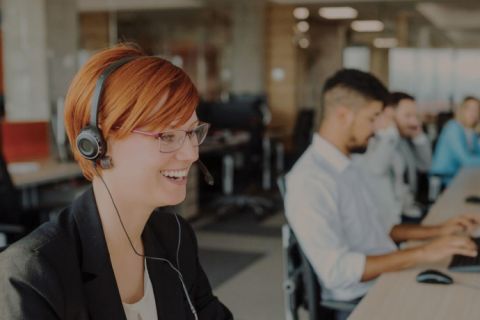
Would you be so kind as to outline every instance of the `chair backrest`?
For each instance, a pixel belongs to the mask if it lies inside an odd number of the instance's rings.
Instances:
[[[293,143],[298,154],[301,155],[311,143],[312,136],[314,123],[314,119],[315,113],[313,109],[303,109],[298,112],[293,132]]]
[[[277,186],[281,195],[283,200],[285,200],[286,192],[286,183],[285,176],[282,174],[277,177]]]
[[[283,287],[285,312],[286,320],[299,320],[298,309],[302,306],[306,308],[304,302],[304,297],[305,299],[302,277],[302,262],[298,248],[298,244],[296,239],[288,224],[285,224],[282,228],[283,263]]]
[[[17,191],[13,184],[13,182],[7,169],[7,165],[4,156],[0,151],[0,222],[7,223],[18,223],[21,210],[20,199]]]
[[[284,275],[283,283],[285,314],[287,320],[298,320],[298,310],[301,306],[309,312],[309,320],[330,319],[334,319],[334,314],[332,310],[327,309],[321,305],[321,288],[312,266],[303,252],[293,231],[288,223],[282,226],[283,265]],[[285,200],[286,190],[286,181],[284,175],[279,175],[277,179],[277,185],[284,201]]]
[[[298,311],[301,306],[308,311],[308,320],[327,320],[334,319],[335,315],[335,311],[322,306],[321,287],[312,266],[303,252],[292,230],[288,224],[285,224],[282,229],[282,238],[284,257],[284,282],[283,284],[285,307],[286,320],[298,320]]]

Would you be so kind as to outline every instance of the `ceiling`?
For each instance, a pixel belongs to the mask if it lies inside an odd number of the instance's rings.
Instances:
[[[397,19],[400,13],[408,15],[409,41],[409,46],[420,46],[425,45],[425,39],[428,38],[427,45],[438,47],[460,47],[464,48],[473,47],[480,48],[480,0],[386,0],[380,1],[374,0],[265,0],[276,4],[302,5],[311,8],[314,12],[323,6],[349,5],[359,10],[359,19],[379,19],[383,21],[386,27],[383,36],[395,35]],[[261,1],[259,0],[132,0],[77,0],[77,4],[80,11],[94,11],[164,9],[196,8],[219,3],[225,4],[234,1]]]
[[[397,17],[400,12],[408,14],[409,24],[409,46],[419,46],[425,40],[425,36],[430,37],[429,46],[446,47],[476,48],[480,47],[480,0],[385,0],[381,1],[373,0],[270,0],[275,3],[294,5],[303,5],[313,9],[325,6],[351,6],[359,10],[359,19],[381,19],[386,25],[385,36],[394,35]],[[361,35],[365,38],[369,36]]]

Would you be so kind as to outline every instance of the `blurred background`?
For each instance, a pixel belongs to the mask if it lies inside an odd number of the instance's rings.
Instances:
[[[392,0],[388,1],[264,0],[1,0],[0,47],[0,116],[2,120],[0,146],[3,151],[0,172],[1,200],[8,209],[0,209],[0,222],[18,225],[26,231],[49,219],[88,186],[72,159],[63,126],[63,100],[70,82],[79,67],[95,52],[120,42],[135,42],[149,54],[166,58],[189,74],[203,97],[198,109],[199,118],[212,124],[211,133],[201,151],[201,156],[215,179],[214,187],[207,186],[198,170],[193,171],[189,180],[189,197],[178,209],[197,229],[202,260],[215,291],[239,319],[284,319],[281,227],[284,222],[282,201],[277,186],[277,178],[287,171],[308,145],[313,131],[314,110],[319,107],[321,90],[325,79],[344,66],[371,72],[378,77],[393,91],[405,91],[416,97],[420,115],[430,138],[434,140],[444,122],[452,116],[453,108],[467,95],[478,96],[480,87],[480,6],[479,0]],[[14,241],[7,229],[0,238],[3,243]]]

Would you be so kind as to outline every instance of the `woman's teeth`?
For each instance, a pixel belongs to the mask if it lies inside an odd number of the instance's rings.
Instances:
[[[180,170],[166,170],[161,172],[162,175],[168,178],[173,179],[181,179],[186,178],[188,171],[187,169],[184,169]]]

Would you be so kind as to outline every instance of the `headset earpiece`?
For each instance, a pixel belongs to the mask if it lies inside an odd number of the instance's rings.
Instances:
[[[103,158],[106,152],[106,144],[104,139],[101,133],[97,127],[87,126],[81,130],[80,134],[76,137],[76,145],[80,153],[84,158],[92,161],[96,161]]]
[[[106,80],[110,75],[112,73],[123,65],[134,59],[136,57],[125,57],[109,65],[98,78],[92,97],[90,121],[88,125],[82,129],[76,138],[76,146],[80,154],[86,159],[96,162],[100,159],[100,166],[104,169],[112,168],[112,162],[110,158],[104,160],[107,150],[107,144],[98,126],[98,118],[101,96],[104,88],[104,84]]]

